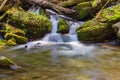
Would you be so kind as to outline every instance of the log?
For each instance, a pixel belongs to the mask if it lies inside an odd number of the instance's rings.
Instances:
[[[46,9],[50,9],[62,15],[64,15],[70,17],[74,19],[78,19],[77,20],[79,19],[78,14],[75,10],[70,9],[62,7],[53,3],[41,0],[27,0],[29,4],[30,3],[31,4],[32,3],[36,5],[40,6]]]

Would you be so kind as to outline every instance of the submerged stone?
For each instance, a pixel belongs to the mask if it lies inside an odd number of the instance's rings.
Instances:
[[[0,66],[3,67],[7,67],[11,69],[15,69],[15,70],[19,68],[20,68],[20,67],[16,65],[13,61],[6,57],[2,56],[0,56]]]

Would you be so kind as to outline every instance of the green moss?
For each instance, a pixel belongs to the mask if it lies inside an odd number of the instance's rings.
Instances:
[[[16,43],[21,44],[26,43],[27,42],[27,38],[23,36],[21,36],[14,34],[10,33],[6,33],[4,37],[6,40],[9,40],[13,38],[16,40]]]
[[[104,40],[107,39],[112,38],[114,34],[114,32],[111,26],[115,23],[119,21],[120,21],[120,12],[119,14],[120,10],[120,4],[119,4],[115,6],[112,6],[114,7],[104,9],[100,15],[99,14],[99,19],[96,20],[94,17],[93,19],[86,22],[79,28],[77,30],[79,40],[84,41],[89,41],[96,42],[100,41],[99,42]]]
[[[25,32],[22,30],[12,26],[8,24],[5,25],[6,31],[6,33],[10,33],[15,34],[21,36],[25,36]]]
[[[45,35],[47,33],[51,31],[51,23],[49,19],[41,15],[34,14],[23,11],[20,11],[15,8],[13,8],[7,11],[7,18],[6,18],[8,23],[13,25],[13,26],[17,27],[26,31],[28,35],[30,35],[32,37],[41,37]]]
[[[44,16],[45,17],[50,18],[49,14],[44,10],[46,9],[41,9],[40,11],[40,15]]]
[[[16,64],[14,62],[6,57],[2,56],[0,56],[0,66],[7,67],[11,67],[9,66]]]
[[[92,16],[93,15],[93,11],[92,8],[93,10],[92,5],[92,1],[86,1],[88,2],[83,2],[78,4],[76,7],[77,10],[76,10],[79,14],[80,19],[86,18]]]
[[[68,25],[65,19],[61,19],[60,21],[59,19],[58,26],[58,32],[61,33],[68,33],[69,29]]]
[[[12,46],[16,45],[16,43],[12,41],[2,40],[0,40],[0,45],[3,46]]]

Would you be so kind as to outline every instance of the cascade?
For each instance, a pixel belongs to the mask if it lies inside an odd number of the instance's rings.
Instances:
[[[51,33],[47,34],[46,36],[42,38],[42,40],[35,41],[29,42],[27,44],[19,46],[13,48],[11,49],[16,49],[25,48],[23,47],[27,46],[27,51],[33,50],[38,51],[42,49],[43,50],[50,49],[54,55],[66,55],[70,56],[79,55],[85,55],[91,53],[91,51],[95,50],[95,47],[93,45],[89,45],[89,46],[83,44],[78,41],[76,30],[82,23],[83,22],[75,22],[67,20],[67,22],[70,28],[69,33],[67,34],[61,35],[63,34],[57,33],[57,31],[58,23],[61,18],[58,14],[50,10],[49,9],[50,14],[49,12],[50,16],[50,20],[52,24],[52,28]],[[38,14],[40,10],[40,8],[37,8],[35,12],[34,13]],[[30,11],[29,9],[28,11]]]

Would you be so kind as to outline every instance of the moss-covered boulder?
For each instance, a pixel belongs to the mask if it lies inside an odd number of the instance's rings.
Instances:
[[[16,69],[20,68],[20,67],[16,65],[13,61],[6,57],[2,56],[0,56],[0,67],[3,67],[12,69]]]
[[[25,37],[25,32],[22,30],[12,26],[8,24],[5,25],[6,30],[6,34],[4,35],[4,39],[8,41],[7,42],[15,45],[15,42],[17,44],[21,44],[26,43],[28,39]]]
[[[41,15],[34,14],[26,12],[22,10],[23,11],[16,9],[18,8],[13,8],[9,10],[8,10],[6,14],[7,14],[7,15],[6,19],[8,23],[23,30],[27,33],[27,37],[30,37],[28,38],[33,37],[31,38],[39,37],[43,37],[46,33],[50,32],[51,27],[51,23],[49,19]]]
[[[69,27],[65,19],[61,19],[60,21],[59,19],[58,26],[58,33],[60,33],[64,34],[69,32]]]
[[[85,1],[87,2],[83,2],[79,3],[76,7],[76,10],[79,14],[79,18],[82,19],[83,19],[93,16],[94,12],[93,10],[92,3],[94,1]]]
[[[107,39],[114,37],[114,32],[112,26],[113,24],[119,21],[120,21],[120,4],[119,4],[115,6],[112,6],[114,7],[104,9],[99,16],[97,14],[97,17],[93,18],[93,19],[86,22],[78,29],[77,30],[79,40],[84,41],[99,42],[104,40]]]

